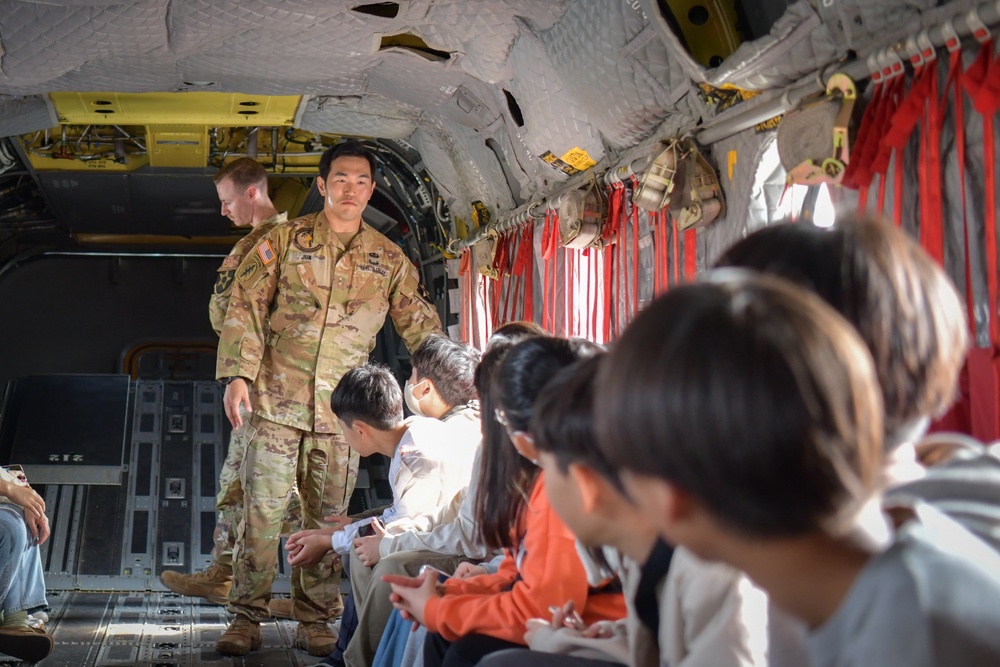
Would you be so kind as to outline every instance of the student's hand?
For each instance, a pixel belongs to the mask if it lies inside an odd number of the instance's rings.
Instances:
[[[323,518],[323,521],[332,525],[328,528],[323,530],[329,530],[331,534],[336,531],[345,529],[344,528],[355,521],[348,516],[344,515],[331,515]]]
[[[424,625],[424,614],[427,603],[432,597],[441,597],[434,572],[427,572],[422,579],[416,578],[419,583],[416,587],[406,583],[399,584],[390,582],[392,591],[390,599],[394,607],[400,611],[404,619]],[[388,575],[382,579],[389,581]]]
[[[226,385],[223,401],[226,415],[234,429],[238,428],[244,423],[240,411],[240,406],[243,405],[248,412],[252,412],[252,407],[249,395],[249,389],[246,381],[242,378],[236,378]]]
[[[0,487],[0,495],[4,495],[14,504],[21,507],[24,511],[26,521],[35,520],[40,516],[44,516],[45,508],[45,503],[41,496],[29,486],[25,484],[24,485],[13,482],[9,482]]]
[[[370,536],[357,538],[353,541],[353,545],[360,561],[368,567],[372,567],[380,561],[380,545],[382,540],[387,534],[380,521],[374,519],[371,524],[375,534]]]
[[[458,565],[452,577],[460,579],[466,579],[477,576],[488,573],[485,567],[479,565],[475,565],[469,562],[463,562]]]
[[[580,616],[575,610],[575,605],[573,600],[568,600],[561,608],[555,606],[549,607],[552,614],[551,626],[555,628],[565,627],[578,631],[582,631],[587,628]]]
[[[286,543],[287,559],[290,566],[297,567],[309,567],[319,562],[332,549],[330,534],[323,529],[300,531],[291,536]]]
[[[27,514],[25,520],[29,529],[33,536],[37,545],[43,544],[48,538],[50,534],[50,529],[48,519],[44,513],[33,519],[28,519]]]

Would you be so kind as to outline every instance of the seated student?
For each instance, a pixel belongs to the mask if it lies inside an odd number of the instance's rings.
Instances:
[[[912,239],[889,223],[868,219],[841,218],[831,230],[800,224],[782,224],[760,230],[727,249],[716,266],[748,268],[785,278],[817,294],[853,325],[872,354],[884,402],[884,418],[886,458],[885,486],[889,487],[924,476],[924,468],[917,463],[913,446],[926,431],[930,420],[943,414],[955,399],[958,378],[969,342],[963,305],[946,272]]]
[[[672,667],[737,667],[767,664],[767,596],[738,572],[723,564],[704,562],[683,547],[672,549],[659,539],[655,527],[621,492],[617,473],[597,447],[592,418],[597,390],[594,380],[603,355],[581,361],[562,371],[548,383],[536,403],[531,428],[545,480],[546,491],[554,509],[575,534],[580,544],[592,550],[607,545],[614,548],[593,554],[592,560],[604,566],[604,578],[609,567],[616,566],[625,591],[629,617],[617,623],[578,628],[562,621],[573,609],[560,609],[551,623],[529,621],[529,651],[522,649],[495,653],[480,663],[484,667],[527,667],[531,665],[592,665],[609,662],[645,667],[664,665]]]
[[[475,508],[478,496],[478,486],[481,476],[483,448],[479,449],[474,465],[472,483],[453,523],[439,525],[427,533],[414,532],[403,534],[392,541],[396,549],[411,549],[415,556],[431,557],[418,565],[410,561],[398,574],[417,575],[423,563],[436,567],[434,561],[441,555],[450,554],[470,559],[458,564],[451,576],[461,579],[489,572],[496,573],[503,558],[503,551],[490,551],[485,544],[475,518]],[[497,405],[494,379],[507,352],[517,343],[531,337],[549,335],[540,327],[532,323],[515,321],[504,324],[497,328],[490,337],[481,360],[476,369],[474,382],[480,399],[482,414],[493,415]],[[412,664],[415,659],[422,663],[422,653],[426,630],[424,626],[414,627],[403,619],[398,610],[393,609],[372,660],[360,661],[352,654],[347,655],[349,664],[380,667],[399,667]],[[499,437],[495,432],[502,427],[489,417],[481,422],[483,440]],[[369,595],[382,594],[387,601],[391,590],[387,581],[373,580]],[[496,556],[488,564],[490,569],[470,563],[488,557],[491,553]],[[445,572],[451,572],[446,568],[438,568]]]
[[[23,481],[0,466],[0,652],[28,662],[38,662],[53,652],[54,640],[43,630],[29,627],[27,614],[47,607],[42,566],[38,547],[49,537],[49,527],[43,499]]]
[[[596,380],[604,393],[595,414],[599,446],[612,465],[618,466],[628,495],[656,522],[661,535],[703,557],[741,569],[767,592],[775,604],[809,625],[808,650],[812,665],[1000,665],[1000,556],[988,550],[961,555],[938,546],[919,520],[907,522],[887,548],[874,546],[854,533],[860,511],[877,493],[882,466],[883,408],[874,365],[865,345],[850,325],[816,297],[774,277],[731,274],[669,291],[637,316],[603,364]]]
[[[447,424],[450,432],[446,439],[450,447],[470,452],[478,450],[480,435],[479,407],[474,384],[474,372],[480,356],[478,350],[439,335],[431,335],[422,342],[411,358],[412,373],[404,388],[403,394],[406,404],[415,415],[440,420]],[[406,567],[415,563],[414,574],[420,563],[409,553],[398,553],[382,562],[382,550],[389,557],[392,544],[406,533],[389,535],[378,522],[372,522],[372,535],[354,538],[350,554],[349,572],[352,591],[346,602],[336,649],[321,665],[369,664],[392,608],[388,600],[389,587],[378,579],[381,574],[404,573]],[[466,495],[468,479],[453,497],[439,507],[423,522],[430,528],[450,523]],[[457,557],[445,555],[437,566],[444,567],[457,565]],[[469,471],[470,479],[475,468],[476,453]],[[351,643],[355,646],[353,658],[348,655]]]
[[[474,433],[466,436],[475,440],[476,453],[468,489],[458,494],[435,515],[433,528],[427,531],[411,531],[394,535],[381,534],[356,539],[350,568],[353,593],[359,602],[357,629],[343,653],[343,663],[364,666],[372,663],[392,608],[389,598],[390,588],[381,576],[393,574],[414,576],[424,564],[451,573],[465,559],[479,560],[487,557],[489,551],[478,537],[472,510],[480,464],[479,442],[482,437],[478,406],[475,412]],[[444,408],[485,394],[482,382],[483,364],[472,348],[433,336],[425,340],[411,358],[414,369],[409,384],[413,389],[404,392],[405,396],[413,395],[416,405],[408,405],[431,417],[438,416],[450,424],[461,417],[463,426],[471,425],[468,413]],[[496,349],[502,340],[507,346],[530,335],[544,334],[544,330],[533,325],[514,322],[500,326],[488,342],[487,354]],[[356,572],[365,572],[365,580],[356,582]],[[355,559],[366,565],[374,565],[373,569],[355,566]],[[338,656],[334,655],[326,664],[337,665]]]
[[[425,667],[474,664],[485,655],[506,648],[523,646],[527,620],[547,613],[550,606],[573,600],[588,623],[625,616],[624,601],[619,589],[611,585],[595,589],[588,586],[585,570],[576,552],[573,536],[554,512],[545,495],[543,481],[535,462],[537,456],[527,431],[534,401],[544,385],[557,371],[599,348],[586,341],[541,337],[522,341],[508,351],[497,377],[499,405],[490,419],[484,414],[483,456],[475,516],[487,546],[506,548],[506,556],[496,574],[485,574],[465,579],[450,578],[438,589],[437,577],[427,573],[417,578],[391,577],[394,606],[429,629],[423,652]]]
[[[450,438],[451,433],[446,424],[435,419],[418,417],[403,420],[403,397],[397,381],[387,367],[369,363],[351,370],[343,376],[331,395],[331,408],[342,427],[347,444],[362,456],[380,453],[390,458],[389,477],[394,502],[381,513],[380,520],[386,532],[392,534],[408,530],[419,530],[428,528],[428,518],[436,508],[451,500],[461,487],[468,485],[474,452],[472,447],[455,447]],[[294,566],[310,566],[331,550],[346,556],[355,536],[362,527],[378,519],[372,518],[355,521],[349,517],[326,517],[334,525],[328,528],[298,531],[289,538],[286,545],[289,563]]]

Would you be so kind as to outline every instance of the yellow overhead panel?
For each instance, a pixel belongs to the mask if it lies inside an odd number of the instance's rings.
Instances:
[[[301,96],[268,96],[213,92],[123,93],[84,93],[52,92],[50,96],[61,124],[140,125],[267,126],[292,125]]]
[[[146,127],[146,138],[150,167],[190,167],[203,168],[207,166],[209,143],[207,127],[201,126],[174,125],[158,125]]]

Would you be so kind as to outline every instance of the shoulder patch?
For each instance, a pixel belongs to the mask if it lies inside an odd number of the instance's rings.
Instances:
[[[256,249],[259,256],[264,265],[267,266],[276,259],[276,256],[269,241],[265,239],[258,245]]]
[[[223,294],[229,290],[232,286],[236,272],[234,268],[226,271],[220,271],[214,286],[214,294],[219,295]]]
[[[248,282],[257,272],[257,271],[264,268],[264,266],[258,257],[252,257],[250,262],[245,262],[246,265],[240,270],[238,277],[241,282]]]

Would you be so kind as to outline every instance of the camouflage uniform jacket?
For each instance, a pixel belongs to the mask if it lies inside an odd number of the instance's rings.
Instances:
[[[239,266],[218,349],[217,378],[240,376],[252,380],[256,413],[276,423],[319,433],[336,433],[340,430],[330,407],[331,392],[346,371],[366,362],[388,313],[409,350],[414,350],[427,335],[442,330],[438,314],[419,282],[417,271],[400,247],[364,223],[346,251],[330,229],[322,212],[280,224],[264,235]]]
[[[248,252],[254,248],[262,236],[268,232],[277,224],[287,220],[287,213],[283,212],[259,222],[251,231],[235,244],[228,256],[224,259],[218,270],[218,275],[209,304],[209,317],[213,328],[218,336],[222,329],[229,303],[236,270]]]

